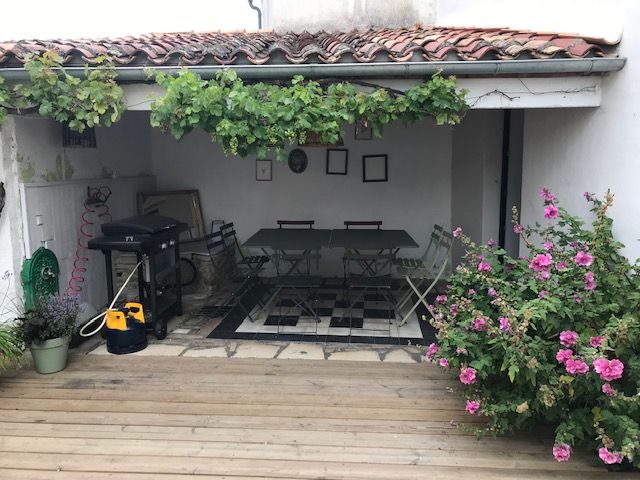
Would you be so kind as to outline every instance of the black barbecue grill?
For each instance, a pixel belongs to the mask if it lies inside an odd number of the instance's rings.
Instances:
[[[114,297],[114,290],[112,260],[112,251],[136,253],[137,262],[144,261],[138,268],[138,278],[139,300],[143,305],[145,313],[145,323],[151,326],[156,337],[161,340],[167,336],[167,320],[172,314],[182,315],[182,302],[179,239],[180,234],[188,229],[187,224],[174,219],[157,215],[144,215],[103,224],[101,228],[104,236],[91,239],[88,244],[89,249],[101,250],[105,257],[107,280],[108,300],[110,304]],[[174,295],[164,291],[160,296],[156,278],[175,271],[175,283],[172,287]],[[173,295],[173,301],[169,300]]]

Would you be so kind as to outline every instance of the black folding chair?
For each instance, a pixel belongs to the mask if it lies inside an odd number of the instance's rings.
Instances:
[[[312,230],[315,223],[315,220],[277,220],[277,225],[278,223],[279,228],[287,227],[291,227],[298,228],[306,227]]]
[[[262,270],[265,264],[269,261],[269,257],[265,255],[250,255],[244,252],[239,243],[233,223],[232,222],[224,224],[220,227],[220,231],[225,247],[231,250],[237,269],[241,277],[247,278],[258,275]]]
[[[383,251],[363,253],[357,250],[346,251],[349,255],[349,262],[355,262],[361,270],[360,275],[375,277],[380,275],[380,272],[390,266],[390,256]],[[347,230],[357,228],[363,230],[369,229],[372,230],[381,230],[383,222],[378,220],[372,220],[370,221],[344,221],[344,225]],[[347,259],[343,257],[343,262],[345,266]],[[346,269],[345,271],[345,279],[347,276]],[[355,274],[351,269],[351,275]]]

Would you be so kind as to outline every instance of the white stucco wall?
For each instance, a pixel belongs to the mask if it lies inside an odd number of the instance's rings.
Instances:
[[[404,228],[424,247],[425,238],[436,222],[449,228],[451,211],[451,128],[437,127],[427,122],[421,122],[410,126],[395,124],[387,128],[382,139],[359,141],[353,140],[353,126],[346,128],[345,148],[349,148],[349,170],[346,176],[325,174],[326,148],[304,148],[310,161],[307,170],[301,174],[292,173],[286,163],[273,162],[273,182],[259,182],[255,180],[255,158],[225,158],[220,150],[203,131],[193,132],[180,143],[156,130],[152,130],[153,170],[157,177],[159,189],[186,189],[197,188],[200,192],[203,212],[207,226],[213,218],[235,222],[241,240],[245,240],[259,228],[275,226],[277,219],[315,219],[317,228],[341,228],[344,220],[383,220],[383,228]],[[366,154],[388,154],[389,181],[385,183],[362,183],[362,156]],[[337,274],[341,272],[340,252],[326,251],[326,273]],[[422,251],[413,251],[414,256]]]
[[[585,190],[602,195],[609,187],[615,195],[615,204],[611,212],[614,219],[614,231],[618,239],[627,245],[626,254],[633,258],[640,256],[640,224],[640,199],[638,192],[640,137],[640,97],[637,92],[638,79],[640,75],[640,33],[636,27],[640,18],[640,3],[627,1],[625,29],[620,54],[629,58],[625,68],[620,72],[605,78],[603,82],[602,105],[596,109],[528,110],[525,115],[524,153],[523,218],[528,223],[542,218],[538,193],[540,186],[547,186],[561,195],[562,205],[574,213],[587,215],[587,205],[582,195]]]
[[[61,265],[60,288],[64,292],[73,267],[81,215],[87,187],[110,186],[114,193],[109,203],[114,218],[135,214],[135,191],[155,188],[155,179],[149,176],[151,169],[150,142],[148,113],[131,112],[125,114],[121,121],[110,128],[96,128],[97,149],[62,148],[61,125],[50,120],[37,117],[13,117],[2,127],[3,143],[3,173],[9,177],[10,205],[0,220],[0,243],[2,250],[0,257],[0,291],[4,292],[10,280],[16,297],[21,295],[18,276],[23,260],[41,245],[41,241],[48,240],[47,245],[57,256]],[[92,251],[85,282],[92,288],[85,288],[82,298],[99,307],[106,296],[102,255]],[[73,169],[73,177],[64,176],[61,180],[50,175],[56,171],[57,159],[70,164]],[[15,276],[2,280],[4,272],[10,266]],[[107,169],[115,178],[103,178]],[[36,214],[42,219],[42,225],[36,225]],[[9,227],[9,212],[15,215]],[[100,228],[97,223],[93,230],[97,234]]]
[[[392,2],[385,0],[326,0],[318,1],[280,0],[264,0],[263,4],[264,20],[262,27],[279,31],[290,31],[349,30],[353,28],[367,28],[371,26],[402,27],[412,26],[417,23],[430,24],[434,22],[434,0],[396,0]]]

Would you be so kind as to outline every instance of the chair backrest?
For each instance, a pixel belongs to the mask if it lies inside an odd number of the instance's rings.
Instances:
[[[232,251],[235,255],[244,260],[244,254],[241,248],[238,240],[233,222],[229,222],[221,226],[219,230],[221,234],[226,247]]]
[[[213,233],[205,235],[204,239],[211,258],[212,258],[226,251],[227,247],[223,238],[221,231],[218,231]]]
[[[315,220],[277,220],[277,225],[278,223],[279,228],[284,228],[288,227],[299,228],[308,227],[306,228],[312,229],[315,223]]]
[[[379,230],[380,230],[383,222],[381,221],[375,220],[377,221],[344,221],[345,228],[348,229],[351,227],[364,227],[368,228],[375,227]]]
[[[448,266],[450,268],[451,261],[450,257],[453,241],[453,235],[449,232],[444,230],[440,225],[434,224],[433,230],[429,238],[429,242],[425,251],[421,259],[429,272],[437,271]]]

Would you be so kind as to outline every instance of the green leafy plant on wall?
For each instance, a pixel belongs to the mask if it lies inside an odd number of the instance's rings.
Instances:
[[[438,125],[459,123],[468,106],[464,99],[465,92],[456,91],[456,80],[452,77],[445,78],[438,74],[404,92],[373,86],[366,92],[347,82],[316,82],[297,76],[286,84],[261,82],[245,84],[232,69],[219,70],[214,80],[205,80],[186,69],[174,76],[157,73],[156,82],[166,89],[166,95],[152,102],[151,125],[171,133],[178,140],[196,128],[202,128],[210,134],[213,141],[221,144],[225,152],[245,156],[254,153],[264,159],[272,150],[278,159],[284,159],[284,146],[297,142],[304,143],[309,133],[317,136],[321,143],[336,143],[341,137],[343,124],[362,119],[369,125],[376,136],[381,136],[384,125],[394,121],[413,122],[425,118],[433,118]]]
[[[116,82],[116,70],[107,57],[98,57],[96,68],[89,69],[85,64],[85,78],[79,78],[69,75],[62,66],[62,58],[53,50],[40,55],[28,56],[24,66],[28,73],[30,82],[11,87],[0,77],[0,125],[5,120],[8,113],[13,111],[17,113],[34,109],[41,115],[67,125],[74,131],[83,132],[87,127],[102,126],[109,126],[118,121],[125,109],[123,89]]]
[[[45,174],[41,175],[43,181],[47,182],[62,181],[71,179],[75,171],[71,163],[65,156],[58,154],[55,159],[55,170],[49,170],[48,168]]]

